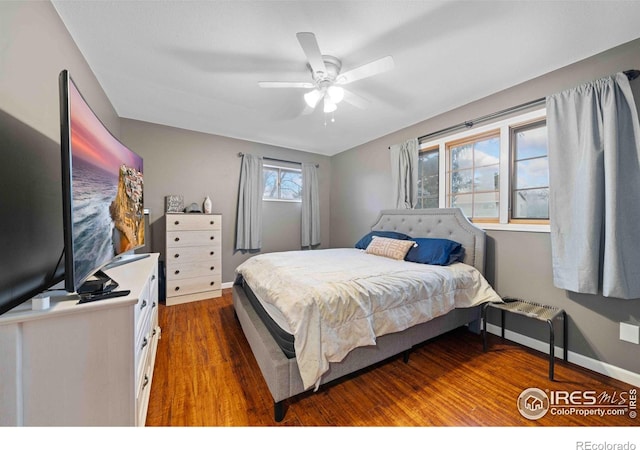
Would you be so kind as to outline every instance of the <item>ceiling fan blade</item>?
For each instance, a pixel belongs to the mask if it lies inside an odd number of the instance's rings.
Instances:
[[[327,70],[321,53],[315,36],[312,32],[298,32],[296,35],[314,74],[318,72],[327,73]]]
[[[366,109],[370,102],[369,100],[346,89],[344,89],[344,101],[358,108],[362,109]]]
[[[384,72],[388,71],[394,68],[394,62],[392,56],[387,56],[363,65],[348,71],[340,74],[335,83],[343,85]]]
[[[266,81],[258,83],[259,87],[264,88],[312,88],[316,86],[313,83],[307,82],[275,82]]]

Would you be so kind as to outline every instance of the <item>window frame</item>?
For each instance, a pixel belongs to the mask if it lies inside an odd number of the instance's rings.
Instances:
[[[510,146],[509,150],[511,162],[510,171],[509,215],[510,223],[519,224],[549,225],[549,218],[519,218],[513,217],[514,205],[514,198],[517,190],[515,185],[516,175],[516,164],[519,160],[516,160],[516,144],[515,135],[520,131],[525,131],[537,128],[541,126],[547,127],[546,116],[543,118],[527,122],[510,126]],[[547,146],[547,152],[546,156],[548,165],[549,152]],[[537,157],[535,158],[529,158],[529,160],[541,158],[543,157]]]
[[[468,144],[474,144],[489,139],[497,138],[500,142],[500,129],[490,129],[484,132],[473,134],[462,139],[448,140],[445,145],[446,168],[445,201],[445,205],[450,208],[451,197],[457,194],[451,193],[453,172],[463,170],[469,170],[469,168],[454,170],[451,166],[452,161],[451,156],[452,149],[458,147]],[[498,223],[500,219],[500,212],[498,207],[498,216],[494,218],[492,217],[473,217],[473,223]],[[482,194],[496,191],[476,191],[475,186],[468,194],[472,194],[472,210],[475,205],[475,195]],[[489,167],[487,166],[477,166],[475,158],[475,149],[474,151],[471,169],[472,171],[472,177],[475,181],[476,169],[478,168]],[[500,184],[497,189],[499,204],[502,200],[500,193]],[[499,179],[502,175],[500,171],[501,161],[498,161]],[[503,152],[500,147],[500,154]]]
[[[302,170],[298,168],[288,167],[275,165],[271,164],[267,164],[263,163],[262,167],[263,173],[263,180],[264,178],[264,173],[265,169],[277,170],[278,174],[276,178],[278,198],[264,198],[264,180],[263,183],[263,196],[261,200],[271,202],[300,203],[302,202],[302,198],[298,199],[284,199],[280,197],[281,195],[280,181],[281,179],[281,171],[296,172],[300,174],[302,182]]]
[[[499,217],[497,222],[473,221],[474,225],[486,230],[498,230],[536,232],[550,232],[549,220],[539,219],[526,219],[524,223],[519,218],[516,222],[510,218],[511,195],[512,151],[510,143],[511,139],[511,129],[527,125],[539,121],[546,120],[546,107],[525,113],[511,116],[501,120],[478,126],[474,126],[465,130],[429,140],[422,140],[419,145],[419,151],[431,150],[437,147],[439,152],[439,208],[447,207],[447,194],[448,190],[447,171],[448,159],[447,148],[450,143],[472,138],[499,129],[500,140],[499,175]]]
[[[422,154],[433,153],[438,153],[438,196],[430,196],[420,195],[420,190],[424,195],[425,187],[422,185],[422,189],[418,189],[418,202],[424,205],[425,199],[430,199],[435,198],[438,203],[440,202],[439,195],[441,188],[441,184],[442,182],[440,176],[439,159],[440,157],[439,152],[439,148],[436,146],[434,146],[429,148],[419,149],[419,159]],[[423,179],[423,174],[418,169],[418,183]],[[418,166],[420,170],[420,163]],[[421,209],[425,208],[423,206]]]

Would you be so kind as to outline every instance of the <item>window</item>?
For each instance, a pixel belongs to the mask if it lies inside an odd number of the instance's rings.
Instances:
[[[488,135],[476,136],[447,145],[448,163],[447,178],[449,185],[447,192],[447,204],[452,207],[460,207],[467,217],[478,220],[499,221],[499,179],[500,157],[500,143],[499,132],[492,131]]]
[[[302,177],[301,170],[281,167],[264,165],[263,167],[264,183],[263,200],[301,201],[302,183]]]
[[[418,193],[417,208],[438,208],[439,204],[439,158],[438,147],[433,148],[421,151],[419,155],[418,166]]]
[[[547,146],[547,135],[546,122],[543,121],[524,126],[512,128],[511,138],[513,166],[512,177],[511,218],[515,220],[542,219],[549,219],[549,168]]]
[[[422,142],[419,161],[418,200],[417,208],[440,207],[459,207],[469,219],[487,229],[499,229],[537,231],[549,231],[549,176],[545,110],[541,109],[506,119],[484,126],[477,126],[453,135]]]

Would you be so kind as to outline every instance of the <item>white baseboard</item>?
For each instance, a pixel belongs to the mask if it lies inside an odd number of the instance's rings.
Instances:
[[[234,282],[226,282],[222,283],[222,289],[229,289],[233,287]]]
[[[629,384],[640,387],[640,374],[635,373],[625,369],[570,351],[568,353],[568,362]],[[549,344],[506,329],[504,338],[546,354],[549,355]],[[501,337],[501,327],[488,323],[487,326],[487,332]],[[556,357],[563,357],[564,348],[556,346],[554,350]]]

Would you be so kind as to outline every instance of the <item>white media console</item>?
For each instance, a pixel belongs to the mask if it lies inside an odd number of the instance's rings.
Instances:
[[[0,426],[144,426],[146,417],[160,328],[158,324],[158,253],[146,258],[104,271],[119,284],[118,290],[130,290],[130,295],[79,304],[77,296],[71,295],[51,298],[48,309],[32,309],[28,302],[0,316]]]

